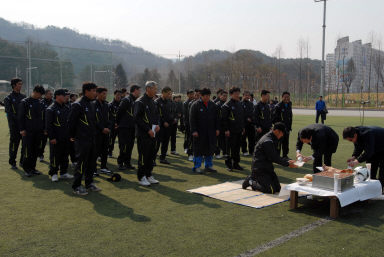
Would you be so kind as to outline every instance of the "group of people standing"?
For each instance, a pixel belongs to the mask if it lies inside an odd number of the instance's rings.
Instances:
[[[6,97],[4,102],[10,131],[9,164],[16,170],[16,156],[21,139],[22,141],[20,164],[27,177],[42,174],[36,170],[36,159],[44,160],[44,146],[48,140],[50,147],[50,163],[49,174],[54,183],[60,179],[74,179],[72,186],[74,194],[85,195],[90,191],[101,191],[93,182],[93,177],[99,173],[113,175],[107,166],[107,159],[113,155],[116,138],[118,138],[119,154],[117,161],[119,170],[134,170],[131,160],[133,148],[136,140],[138,155],[137,177],[140,185],[145,186],[159,183],[152,174],[158,154],[160,163],[167,165],[171,164],[167,159],[169,142],[171,145],[171,154],[179,155],[176,150],[176,138],[178,129],[184,132],[184,150],[193,165],[192,171],[197,173],[216,172],[213,166],[213,158],[225,160],[225,165],[229,171],[245,169],[240,164],[240,151],[245,156],[253,154],[252,173],[244,182],[243,188],[250,186],[255,190],[272,193],[281,190],[272,162],[293,168],[297,167],[289,157],[289,139],[292,128],[292,105],[289,92],[282,93],[282,102],[274,103],[271,109],[270,91],[262,90],[259,102],[255,102],[252,94],[245,90],[241,97],[241,89],[233,86],[229,91],[219,90],[215,100],[211,101],[211,92],[209,88],[188,90],[186,102],[181,102],[181,96],[173,95],[170,87],[162,87],[161,94],[157,95],[158,84],[153,81],[146,81],[143,95],[138,84],[131,85],[128,93],[126,89],[115,90],[113,99],[110,103],[106,102],[108,90],[91,82],[85,82],[82,86],[81,99],[64,88],[52,92],[37,84],[29,97],[21,94],[22,80],[17,78],[11,81],[12,93]],[[296,157],[302,157],[305,161],[314,160],[314,169],[322,164],[331,165],[332,154],[337,150],[338,136],[331,128],[321,124],[314,124],[300,130],[297,142]],[[376,152],[384,152],[379,144],[367,146],[367,140],[374,143],[384,139],[383,128],[358,128],[346,128],[344,138],[355,143],[356,149],[350,161],[351,164],[368,160],[372,162],[372,169],[382,166],[382,158]],[[314,151],[313,156],[305,157],[300,154],[304,143],[309,143]],[[75,168],[74,176],[68,173],[69,156]],[[99,170],[97,170],[97,160],[99,160]],[[84,177],[85,187],[81,184]],[[204,170],[200,169],[204,161]]]

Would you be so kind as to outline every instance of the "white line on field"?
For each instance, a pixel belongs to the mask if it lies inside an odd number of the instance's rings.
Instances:
[[[266,243],[254,249],[248,251],[237,256],[240,257],[252,257],[257,255],[265,251],[280,245],[290,240],[290,239],[295,238],[305,233],[325,224],[332,220],[331,219],[325,218],[324,218],[317,221],[302,227],[289,233],[282,236],[276,239]]]

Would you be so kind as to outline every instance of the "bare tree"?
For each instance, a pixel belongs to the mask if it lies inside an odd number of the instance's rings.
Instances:
[[[350,91],[350,87],[356,76],[356,70],[354,62],[352,58],[349,61],[348,59],[347,65],[346,72],[344,80],[345,87],[346,86],[347,91],[348,95]]]

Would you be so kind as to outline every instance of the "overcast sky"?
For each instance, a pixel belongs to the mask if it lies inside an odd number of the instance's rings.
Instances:
[[[1,1],[0,17],[15,22],[23,21],[41,27],[49,25],[73,28],[80,32],[107,38],[123,40],[157,54],[173,59],[179,50],[185,55],[191,55],[203,50],[216,49],[232,51],[243,49],[254,49],[272,55],[280,44],[283,50],[283,57],[298,57],[297,41],[301,38],[309,41],[310,47],[309,53],[311,58],[321,58],[321,48],[323,4],[308,0],[196,0],[191,1],[159,0],[132,1],[128,0],[103,0],[83,1],[79,0],[53,1],[36,0],[32,1],[15,1]],[[365,42],[369,41],[371,31],[375,31],[377,38],[384,36],[384,0],[328,0],[327,7],[326,53],[332,51],[335,46],[335,42],[338,37],[349,35],[351,40],[361,39]]]

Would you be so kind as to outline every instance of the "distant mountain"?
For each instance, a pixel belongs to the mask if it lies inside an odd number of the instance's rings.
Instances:
[[[30,24],[24,23],[12,23],[4,19],[0,18],[0,38],[10,41],[16,41],[23,42],[29,39],[36,42],[43,42],[53,46],[62,46],[68,48],[61,48],[55,47],[61,58],[71,60],[74,66],[75,72],[78,73],[87,65],[89,65],[93,55],[95,66],[104,66],[110,64],[115,65],[122,62],[128,76],[141,72],[147,67],[153,69],[166,70],[171,61],[167,59],[151,53],[139,47],[133,46],[127,42],[119,40],[113,40],[91,36],[92,35],[82,34],[74,30],[67,28],[60,28],[53,26],[48,26],[44,28],[38,28]],[[81,49],[89,49],[105,52],[91,52]],[[112,52],[112,55],[107,52]]]

